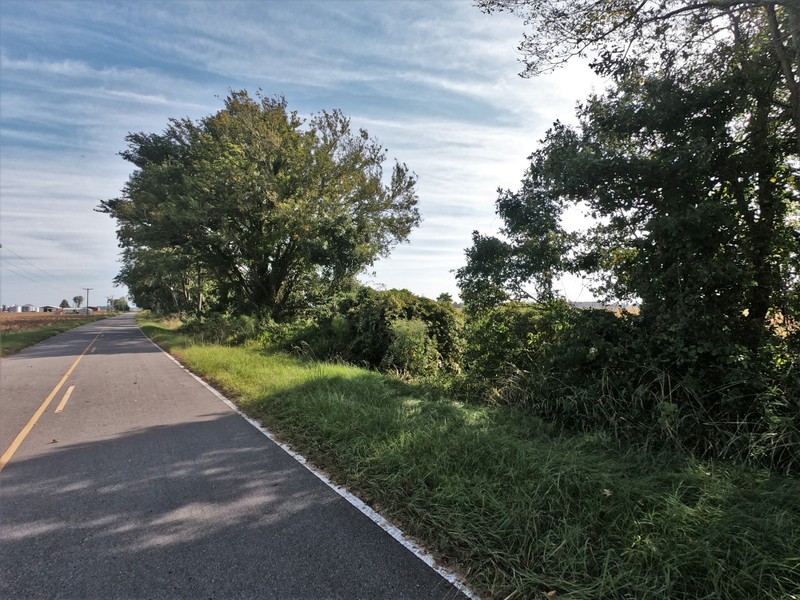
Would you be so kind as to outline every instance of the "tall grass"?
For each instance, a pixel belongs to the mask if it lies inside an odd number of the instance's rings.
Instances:
[[[144,331],[167,346],[187,365],[233,396],[242,408],[423,543],[450,566],[464,573],[471,586],[489,598],[634,598],[639,599],[760,598],[788,599],[800,594],[800,480],[756,469],[693,459],[684,454],[619,449],[602,434],[564,435],[521,409],[454,402],[431,387],[410,385],[377,373],[340,364],[317,363],[279,354],[265,354],[260,348],[196,345],[152,323]]]

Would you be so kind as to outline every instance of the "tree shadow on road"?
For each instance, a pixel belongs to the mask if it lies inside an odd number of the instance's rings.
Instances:
[[[52,446],[52,452],[12,461],[0,475],[0,595],[9,598],[243,598],[456,598],[454,589],[308,471],[235,414],[208,415],[203,421],[140,429],[94,443]]]

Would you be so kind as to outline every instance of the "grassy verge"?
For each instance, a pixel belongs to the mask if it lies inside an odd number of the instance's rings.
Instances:
[[[68,330],[87,323],[106,318],[108,315],[95,316],[77,319],[72,319],[60,321],[54,321],[48,324],[29,329],[25,329],[13,331],[4,331],[0,330],[0,356],[7,356]]]
[[[412,386],[351,366],[310,362],[254,348],[194,345],[165,325],[143,322],[145,332],[238,401],[241,407],[418,539],[443,560],[463,573],[472,587],[489,598],[633,598],[640,599],[759,598],[792,599],[800,595],[800,480],[742,467],[701,462],[676,454],[654,454],[613,448],[600,436],[563,436],[521,410],[455,403],[421,386]]]

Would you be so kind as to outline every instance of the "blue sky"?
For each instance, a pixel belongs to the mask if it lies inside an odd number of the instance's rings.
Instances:
[[[463,265],[472,230],[495,234],[501,225],[493,212],[497,187],[517,188],[530,154],[554,120],[573,121],[575,104],[600,85],[584,65],[576,64],[554,74],[532,80],[521,79],[516,46],[524,28],[522,22],[508,15],[484,15],[467,0],[184,1],[105,1],[3,0],[0,4],[0,244],[0,304],[55,304],[80,294],[89,286],[92,305],[126,293],[111,283],[119,268],[114,221],[94,211],[100,200],[118,196],[132,169],[119,155],[128,131],[161,132],[170,117],[200,118],[219,110],[229,89],[285,96],[291,108],[306,116],[324,109],[340,108],[357,128],[365,128],[388,149],[387,172],[395,157],[417,173],[422,223],[412,236],[361,278],[375,287],[403,288],[434,298],[443,291],[458,296],[453,270]],[[561,288],[571,299],[589,299],[578,283],[566,281]]]

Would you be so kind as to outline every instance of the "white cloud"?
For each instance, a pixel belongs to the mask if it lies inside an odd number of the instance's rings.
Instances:
[[[92,211],[100,200],[118,195],[132,167],[117,156],[129,131],[162,131],[170,117],[198,118],[218,110],[229,88],[285,94],[291,106],[302,114],[341,107],[356,128],[365,127],[389,149],[388,156],[404,162],[417,173],[423,225],[387,259],[376,264],[379,281],[428,295],[456,291],[451,270],[460,267],[474,228],[492,234],[500,225],[493,211],[497,187],[517,188],[527,165],[526,159],[553,120],[572,121],[575,102],[597,85],[584,66],[573,66],[541,80],[521,80],[514,50],[524,25],[509,15],[486,16],[467,2],[396,1],[392,2],[226,2],[222,11],[218,2],[110,3],[85,0],[59,3],[5,3],[0,6],[0,113],[2,120],[0,163],[0,234],[5,245],[24,249],[81,279],[75,285],[93,285],[88,272],[95,268],[107,288],[118,267],[113,221]],[[8,297],[17,290],[3,279],[2,302],[28,302],[36,298]]]

